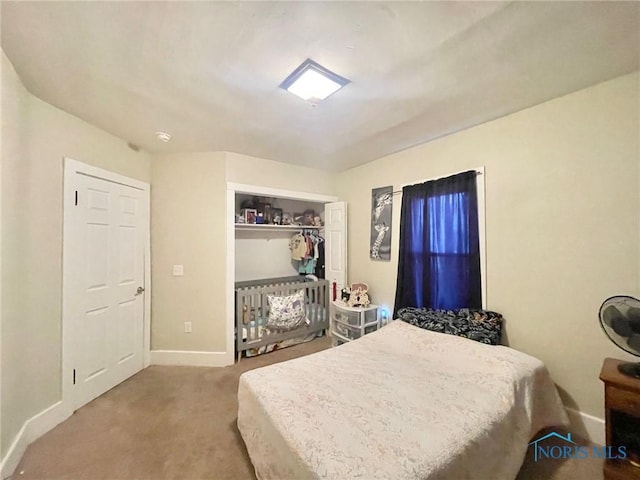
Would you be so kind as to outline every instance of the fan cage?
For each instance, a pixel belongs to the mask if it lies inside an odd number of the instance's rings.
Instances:
[[[636,298],[629,296],[618,295],[607,298],[602,304],[599,311],[600,326],[609,339],[617,346],[628,353],[632,355],[640,357],[640,350],[634,348],[628,344],[629,337],[618,334],[611,325],[607,325],[604,319],[604,313],[609,307],[614,306],[626,317],[632,308],[636,308],[640,309],[640,301]],[[640,332],[634,332],[634,334],[640,335]]]

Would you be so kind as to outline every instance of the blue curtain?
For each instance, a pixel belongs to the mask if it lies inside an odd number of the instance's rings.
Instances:
[[[481,291],[476,172],[470,171],[442,179],[404,187],[401,210],[400,241],[394,319],[401,307],[425,307],[437,309],[482,308]]]

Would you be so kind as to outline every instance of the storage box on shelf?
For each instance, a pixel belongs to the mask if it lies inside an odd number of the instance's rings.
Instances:
[[[359,338],[367,334],[375,331],[382,326],[378,306],[372,304],[366,307],[350,307],[339,301],[334,301],[331,307],[330,328],[330,332],[332,339],[332,346],[336,346]]]

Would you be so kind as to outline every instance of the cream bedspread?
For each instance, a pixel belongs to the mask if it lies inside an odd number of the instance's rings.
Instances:
[[[259,480],[346,479],[514,479],[521,465],[530,439],[540,428],[568,423],[556,389],[543,363],[537,359],[507,347],[486,345],[454,336],[426,331],[398,320],[354,342],[308,356],[246,372],[240,377],[238,425]]]

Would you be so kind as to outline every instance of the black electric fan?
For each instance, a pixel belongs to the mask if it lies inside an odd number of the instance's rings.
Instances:
[[[604,301],[599,310],[599,316],[601,327],[612,342],[622,349],[631,354],[636,356],[640,356],[640,300],[629,296],[612,296]],[[620,364],[618,368],[621,373],[640,379],[640,363],[627,362]]]

